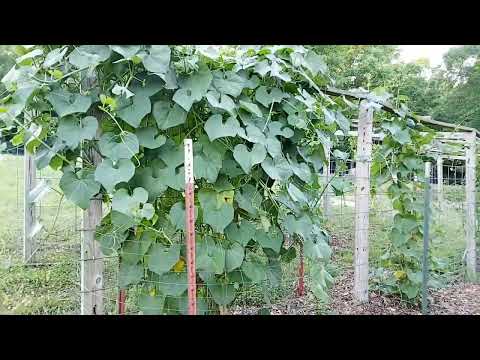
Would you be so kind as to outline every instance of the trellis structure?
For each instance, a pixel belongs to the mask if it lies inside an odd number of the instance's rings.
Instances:
[[[425,151],[436,159],[436,168],[438,179],[443,179],[443,161],[448,159],[465,161],[466,167],[466,263],[468,280],[474,281],[476,272],[476,242],[475,238],[476,222],[475,206],[476,154],[476,145],[480,133],[475,129],[437,121],[430,118],[407,114],[387,103],[371,98],[368,94],[344,91],[328,87],[325,92],[331,95],[349,97],[361,101],[358,119],[353,125],[357,127],[348,134],[357,138],[357,151],[355,159],[355,241],[354,264],[355,277],[354,296],[360,302],[368,302],[368,289],[369,275],[368,256],[369,240],[368,236],[370,201],[370,175],[373,140],[382,140],[382,134],[376,134],[373,125],[374,108],[367,106],[368,102],[375,102],[384,110],[398,115],[411,117],[434,128],[452,129],[448,132],[438,132],[432,147]],[[103,314],[103,261],[98,244],[95,240],[95,227],[101,221],[102,213],[101,201],[91,201],[90,208],[85,211],[83,218],[81,244],[81,314]],[[25,152],[25,181],[23,251],[25,263],[31,262],[35,252],[35,236],[41,228],[35,213],[33,204],[40,199],[47,190],[47,185],[43,183],[35,184],[35,170],[33,158]],[[326,217],[330,216],[330,190],[326,190],[323,204]],[[327,184],[330,178],[330,154],[327,155],[327,162],[323,175]],[[442,199],[443,181],[439,180],[436,191],[439,199]]]

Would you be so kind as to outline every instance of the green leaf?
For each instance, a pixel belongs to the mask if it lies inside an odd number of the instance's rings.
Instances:
[[[166,137],[158,132],[158,130],[154,127],[146,127],[144,128],[138,128],[135,133],[139,141],[139,145],[149,149],[155,149],[160,147],[166,143]]]
[[[165,130],[178,125],[185,123],[187,116],[187,112],[182,109],[179,105],[166,101],[161,100],[156,102],[153,107],[153,115],[156,121],[159,128]]]
[[[266,156],[266,151],[264,146],[258,143],[254,144],[251,151],[248,150],[247,146],[243,144],[239,144],[235,146],[233,153],[233,157],[238,163],[246,174],[249,174],[253,166],[260,163],[265,160]]]
[[[207,66],[203,67],[197,72],[191,75],[185,79],[180,83],[180,89],[176,91],[173,97],[173,101],[174,101],[179,105],[186,111],[189,111],[193,103],[201,100],[206,94],[212,80],[212,75]]]
[[[275,180],[280,180],[284,181],[288,179],[293,173],[291,166],[288,162],[283,156],[272,159],[271,157],[267,156],[261,164],[262,167],[269,177]]]
[[[256,228],[254,224],[246,220],[242,220],[239,224],[237,223],[231,223],[225,230],[225,234],[227,238],[233,241],[238,242],[243,248],[248,244],[250,240],[254,238],[256,232]]]
[[[213,85],[217,91],[223,94],[227,94],[232,96],[235,98],[239,96],[245,86],[245,82],[243,78],[231,71],[221,72],[223,71],[215,71],[213,78]]]
[[[136,129],[139,126],[142,120],[145,116],[151,112],[151,103],[148,97],[136,95],[128,99],[124,97],[121,97],[119,103],[117,111],[117,115],[123,120]]]
[[[257,105],[253,103],[241,100],[239,101],[240,107],[240,108],[245,110],[259,117],[262,117],[263,115],[260,109]]]
[[[225,250],[220,246],[216,244],[210,236],[206,236],[204,240],[196,241],[196,267],[197,271],[202,272],[206,272],[210,276],[214,274],[222,274],[225,269]]]
[[[211,226],[215,232],[222,233],[226,227],[230,224],[233,219],[234,214],[234,210],[232,205],[227,202],[223,201],[219,202],[218,197],[216,192],[211,190],[201,189],[198,194],[199,201],[203,211],[203,221],[207,224]]]
[[[117,161],[121,159],[130,159],[139,152],[139,143],[137,138],[135,134],[127,132],[122,133],[117,135],[113,133],[109,132],[102,135],[99,141],[99,148],[102,155],[109,158],[114,161]]]
[[[144,189],[139,187],[133,190],[132,196],[128,194],[128,190],[123,188],[116,191],[114,194],[112,201],[112,210],[118,211],[135,219],[140,219],[144,218],[150,219],[154,214],[149,210],[152,205],[147,203],[148,199],[148,192]],[[141,211],[144,209],[145,207],[145,211]]]
[[[317,54],[313,51],[308,51],[308,52],[304,58],[304,60],[303,65],[311,72],[313,76],[316,76],[319,72],[323,74],[327,73],[327,66],[320,55]]]
[[[348,133],[350,129],[350,122],[340,111],[336,111],[335,116],[335,121],[344,134],[348,134]]]
[[[126,241],[125,245],[122,246],[121,258],[121,262],[132,264],[137,264],[141,259],[147,252],[154,241],[155,236],[152,232],[147,230],[142,233],[140,239],[135,239]]]
[[[162,181],[161,175],[158,170],[151,167],[146,168],[136,168],[135,175],[132,181],[136,187],[141,187],[147,190],[148,194],[149,194],[148,201],[153,203],[156,198],[160,196],[166,191],[168,187],[168,183]]]
[[[109,45],[112,50],[121,55],[126,59],[130,59],[134,56],[140,51],[141,47],[140,45]]]
[[[82,169],[76,173],[70,170],[64,172],[59,184],[67,199],[68,199],[81,208],[85,210],[89,207],[90,201],[100,190],[100,184],[95,181],[93,172],[86,169]]]
[[[224,306],[230,304],[234,299],[236,294],[236,290],[233,284],[228,284],[216,282],[217,283],[207,283],[207,287],[211,294],[214,301],[219,305]]]
[[[143,64],[146,70],[154,73],[161,74],[166,74],[169,68],[171,53],[170,47],[167,45],[152,45],[149,50],[149,54],[143,60]]]
[[[209,117],[204,126],[204,128],[210,140],[211,141],[223,137],[235,137],[240,129],[241,129],[240,124],[236,118],[232,116],[229,117],[225,123],[223,123],[222,115],[216,114]]]
[[[55,112],[61,117],[76,113],[83,113],[87,112],[91,105],[92,101],[89,96],[84,96],[77,94],[71,93],[62,89],[58,89],[51,92],[45,97],[52,105]]]
[[[66,47],[62,48],[57,48],[49,52],[45,58],[45,59],[42,65],[43,68],[48,68],[54,65],[62,60],[68,49],[69,48]]]
[[[328,244],[324,240],[319,239],[315,242],[312,240],[308,239],[304,241],[304,253],[307,258],[311,259],[316,260],[320,259],[325,260],[329,259],[331,255],[331,250]]]
[[[186,272],[174,273],[176,272],[170,272],[165,274],[160,277],[158,286],[159,286],[160,291],[164,294],[168,296],[178,297],[182,295],[186,291],[188,287],[188,281]]]
[[[283,93],[280,89],[276,88],[273,88],[268,91],[266,86],[261,86],[256,90],[255,95],[255,100],[260,103],[264,106],[268,108],[269,108],[272,103],[280,103],[287,95]]]
[[[398,131],[393,134],[392,135],[393,139],[402,145],[408,144],[412,142],[408,129],[404,129],[399,131]]]
[[[231,98],[227,95],[226,94],[222,94],[216,91],[210,91],[206,94],[206,98],[212,107],[219,109],[221,109],[227,111],[230,115],[235,116],[236,114],[235,108],[236,108],[235,104]]]
[[[101,250],[103,254],[107,256],[111,255],[120,248],[122,244],[127,238],[129,234],[125,229],[119,228],[111,224],[106,225],[102,224],[96,228],[95,238],[100,244]]]
[[[138,305],[141,312],[145,315],[162,315],[164,307],[165,301],[165,295],[161,294],[152,296],[148,294],[141,294],[138,300]]]
[[[115,166],[111,159],[104,159],[101,164],[98,165],[95,171],[95,180],[103,185],[105,189],[109,192],[113,192],[116,185],[122,182],[127,182],[134,176],[135,172],[135,166],[130,160],[126,159],[122,159],[118,161]]]
[[[304,215],[298,218],[292,215],[288,215],[285,219],[283,224],[285,228],[290,236],[296,234],[300,236],[305,240],[310,238],[313,227],[312,221],[308,216]]]
[[[263,264],[259,262],[255,261],[245,261],[242,266],[242,270],[245,275],[255,284],[257,284],[263,282],[267,279],[266,266]]]
[[[257,216],[259,208],[261,210],[261,204],[263,200],[263,196],[256,189],[253,185],[249,184],[245,184],[244,186],[240,188],[238,193],[236,195],[235,199],[239,207],[244,210],[248,212],[254,216]]]
[[[300,179],[308,184],[311,184],[313,180],[312,173],[310,167],[305,163],[298,163],[295,158],[296,157],[291,158],[287,153],[287,155],[291,169],[295,175],[299,177]]]
[[[194,177],[197,179],[204,178],[211,183],[216,183],[219,172],[222,167],[223,155],[224,151],[218,142],[210,143],[206,137],[201,137],[194,145],[194,161]],[[201,148],[200,152],[195,149]]]
[[[181,201],[176,203],[171,207],[169,214],[170,220],[177,230],[180,230],[185,231],[185,224],[186,220],[185,209],[185,203]],[[198,214],[198,209],[196,205],[194,208],[195,217],[195,221],[196,221]]]
[[[170,271],[180,258],[180,244],[174,244],[169,247],[163,245],[158,243],[154,243],[151,247],[148,253],[148,267],[151,271],[161,275]]]
[[[110,48],[106,45],[84,45],[77,47],[69,54],[68,58],[70,63],[76,67],[80,69],[90,67],[94,67],[106,60],[110,57],[111,52]]]
[[[278,253],[280,252],[281,247],[283,243],[283,236],[281,232],[277,227],[272,227],[268,233],[260,229],[256,231],[254,240],[259,243],[263,248],[271,249]]]
[[[139,283],[142,279],[144,275],[144,270],[143,265],[133,264],[134,265],[121,262],[118,276],[119,286],[122,289],[126,288],[130,285]]]
[[[98,126],[98,122],[96,118],[92,116],[88,116],[80,120],[79,120],[73,116],[68,116],[60,119],[57,131],[57,135],[60,141],[61,141],[67,146],[72,149],[76,149],[80,144],[84,140],[91,140],[95,137]]]
[[[256,126],[252,124],[248,124],[245,130],[245,131],[240,130],[238,131],[238,135],[243,138],[250,142],[255,143],[259,143],[265,145],[267,140],[263,132]]]
[[[272,121],[268,123],[268,133],[269,137],[280,136],[287,138],[291,138],[294,134],[294,131],[290,128],[281,122],[279,121]]]
[[[272,138],[268,138],[266,141],[266,148],[269,155],[274,158],[281,156],[282,156],[282,148],[281,144],[279,140],[273,137]]]
[[[236,243],[233,243],[231,247],[225,250],[225,268],[227,272],[230,272],[238,268],[242,265],[244,259],[245,253],[244,248],[239,244],[235,242]]]

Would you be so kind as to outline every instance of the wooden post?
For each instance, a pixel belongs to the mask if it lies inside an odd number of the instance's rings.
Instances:
[[[437,169],[437,199],[440,209],[442,209],[443,205],[443,157],[439,156],[436,163]]]
[[[358,132],[356,162],[356,170],[355,175],[356,179],[355,198],[355,245],[354,260],[355,264],[354,273],[354,295],[356,300],[362,303],[368,301],[368,259],[369,249],[368,238],[369,216],[370,184],[370,169],[372,145],[373,119],[373,108],[367,106],[367,101],[362,101],[360,107],[358,127]]]
[[[32,202],[30,194],[36,184],[36,170],[33,156],[27,152],[27,150],[24,146],[24,214],[23,249],[23,259],[25,263],[33,262],[35,247],[35,235],[38,231],[36,230],[38,227],[35,216],[35,204]]]
[[[324,171],[325,184],[326,188],[323,195],[324,199],[323,201],[324,209],[324,213],[327,220],[331,217],[330,191],[330,187],[328,184],[330,180],[331,165],[330,162],[331,159],[330,154],[330,148],[329,146],[326,150],[326,154],[325,155],[326,159],[326,163],[323,171]]]
[[[102,216],[102,199],[99,195],[92,199],[88,209],[84,211],[83,218],[81,242],[81,315],[99,315],[104,313],[103,296],[104,298],[103,271],[103,256],[99,244],[95,241],[96,226],[101,222]],[[98,164],[101,160],[100,156],[95,150],[91,149],[86,154],[92,161],[94,165]]]
[[[466,133],[465,139],[467,144],[466,155],[466,216],[466,256],[467,280],[474,282],[476,278],[476,216],[475,212],[476,198],[475,186],[476,180],[476,132]]]

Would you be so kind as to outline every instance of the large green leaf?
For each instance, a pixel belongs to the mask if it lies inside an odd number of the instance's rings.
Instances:
[[[140,45],[110,45],[110,48],[117,53],[121,55],[126,59],[130,59],[134,56],[140,51],[141,47]]]
[[[137,264],[140,260],[147,252],[154,241],[155,236],[152,232],[147,230],[142,233],[140,239],[136,239],[127,240],[122,247],[121,257],[121,261],[130,264]]]
[[[145,116],[151,112],[151,103],[149,98],[145,96],[136,95],[128,99],[122,97],[118,104],[117,115],[123,120],[135,128],[139,126],[142,120]]]
[[[186,220],[185,209],[185,203],[181,201],[176,203],[171,207],[169,213],[170,220],[173,225],[175,225],[176,229],[180,230],[185,231],[185,224]],[[195,217],[195,221],[196,221],[198,213],[198,209],[196,205],[194,208]]]
[[[65,171],[60,181],[59,185],[66,197],[68,199],[81,208],[85,210],[89,207],[90,201],[100,190],[100,184],[95,181],[93,172],[87,169],[83,169],[75,173],[71,170]]]
[[[186,291],[188,287],[188,282],[187,273],[185,272],[176,273],[172,272],[168,272],[160,277],[158,286],[159,286],[160,291],[164,294],[168,296],[178,297],[182,295]]]
[[[122,182],[127,182],[134,176],[135,172],[135,166],[130,160],[126,159],[122,159],[114,164],[111,160],[107,158],[102,161],[97,167],[95,171],[95,180],[103,185],[105,189],[109,192],[113,192],[116,185]]]
[[[207,224],[211,226],[215,232],[223,233],[224,229],[230,224],[233,219],[234,211],[233,207],[230,203],[226,201],[222,201],[217,195],[215,191],[205,189],[201,189],[198,194],[199,201],[203,211],[203,221]]]
[[[230,304],[234,299],[236,294],[236,290],[233,284],[227,284],[220,282],[213,283],[208,283],[207,286],[211,294],[214,301],[219,305],[224,306]]]
[[[261,164],[262,167],[269,177],[275,180],[279,180],[284,181],[288,179],[293,173],[291,166],[288,162],[283,156],[272,159],[271,157],[267,156]]]
[[[230,272],[238,268],[242,265],[245,256],[245,252],[243,247],[239,244],[235,242],[231,246],[231,247],[226,249],[225,252],[225,268],[227,272]]]
[[[218,274],[222,274],[225,269],[225,250],[221,246],[217,245],[211,237],[207,236],[202,240],[197,240],[196,245],[196,267],[198,272],[204,272],[209,275]]]
[[[94,67],[106,60],[110,57],[111,51],[108,45],[83,45],[78,47],[77,47],[69,54],[68,58],[70,63],[76,67],[80,69],[90,67]]]
[[[142,218],[151,219],[154,214],[154,210],[151,204],[147,203],[148,199],[148,192],[144,189],[139,187],[133,190],[132,196],[129,194],[127,189],[120,189],[115,192],[112,201],[112,209],[116,211],[120,212],[131,217],[135,219],[144,219]]]
[[[45,97],[52,105],[55,112],[61,117],[76,113],[83,113],[87,112],[93,102],[89,96],[83,96],[79,94],[71,93],[61,88],[51,92]]]
[[[245,80],[241,77],[235,73],[231,71],[224,72],[216,71],[213,77],[213,85],[217,91],[223,94],[227,94],[232,96],[235,98],[239,96],[245,86]]]
[[[269,92],[267,86],[262,86],[258,88],[257,89],[255,93],[255,99],[264,106],[268,108],[273,103],[279,103],[281,102],[283,98],[287,97],[287,95],[283,93],[280,89],[276,88],[271,88]]]
[[[187,112],[183,110],[180,106],[176,104],[172,104],[171,102],[167,101],[160,100],[155,103],[153,107],[153,115],[156,121],[159,128],[165,130],[178,125],[185,123]]]
[[[151,246],[147,256],[148,256],[148,269],[160,275],[166,273],[171,270],[173,266],[177,263],[180,257],[180,244],[174,244],[169,247],[163,245],[158,243],[156,243]]]
[[[225,230],[225,234],[227,238],[233,241],[237,242],[244,247],[245,247],[252,238],[254,238],[256,232],[256,228],[254,224],[246,220],[242,220],[239,224],[235,223],[231,223]]]
[[[266,266],[264,264],[257,261],[244,261],[242,268],[243,273],[254,283],[260,283],[266,280],[267,276],[266,270]]]
[[[206,94],[206,98],[212,107],[220,109],[227,111],[230,115],[235,116],[236,114],[235,108],[236,108],[235,104],[231,98],[227,95],[226,94],[222,94],[216,91],[210,91]]]
[[[160,175],[158,169],[154,169],[153,167],[149,167],[145,168],[137,168],[132,183],[137,187],[141,187],[147,190],[148,194],[149,194],[148,201],[153,203],[156,198],[160,196],[166,191],[168,187],[168,183],[163,181],[163,177],[159,177]]]
[[[246,111],[259,117],[262,117],[263,115],[260,109],[256,104],[249,102],[241,100],[239,101],[240,107],[240,108],[246,110]]]
[[[206,94],[212,80],[212,75],[207,67],[202,67],[200,70],[193,74],[182,80],[180,84],[180,88],[174,93],[173,100],[179,105],[186,111],[189,111],[193,103],[200,101]]]
[[[158,134],[158,130],[153,127],[146,127],[144,128],[138,128],[135,133],[139,141],[139,145],[151,149],[155,149],[165,144],[166,138],[163,134]]]
[[[237,203],[240,208],[245,210],[254,216],[258,215],[258,211],[261,207],[261,204],[263,200],[263,196],[256,190],[255,186],[250,184],[246,184],[241,188],[240,188],[235,197]]]
[[[139,283],[142,279],[144,275],[144,270],[143,265],[135,264],[130,264],[121,262],[118,276],[119,286],[122,289],[126,288],[130,285]]]
[[[259,243],[263,248],[271,249],[278,253],[279,253],[283,242],[283,236],[281,232],[278,228],[274,227],[268,232],[266,232],[261,229],[257,230],[255,234],[255,241]]]
[[[234,149],[233,154],[234,159],[238,162],[241,167],[246,174],[249,174],[253,166],[263,162],[267,156],[265,148],[262,144],[254,144],[251,151],[249,151],[246,145],[242,144],[237,144]]]
[[[72,149],[76,149],[83,140],[91,140],[95,137],[98,126],[98,122],[96,118],[92,116],[88,116],[80,120],[73,116],[68,116],[60,119],[58,124],[57,135],[59,139],[67,146]]]
[[[201,136],[198,141],[194,145],[194,176],[196,179],[205,178],[208,182],[215,183],[217,179],[220,169],[222,168],[223,158],[225,150],[221,144],[217,142],[209,142],[207,136]]]
[[[235,137],[240,129],[240,124],[235,117],[231,116],[224,123],[221,115],[217,114],[210,116],[204,126],[206,132],[210,140],[211,141],[223,137]]]
[[[114,161],[117,161],[121,159],[131,159],[134,155],[138,153],[139,149],[139,143],[136,135],[132,133],[124,132],[119,135],[109,132],[102,135],[99,141],[99,148],[102,155],[109,158]]]
[[[149,50],[149,54],[143,59],[143,64],[146,70],[158,74],[165,74],[169,69],[171,53],[170,47],[167,45],[152,45]]]
[[[141,312],[145,315],[162,315],[164,312],[165,298],[164,294],[153,295],[147,294],[141,294],[138,300],[138,305]]]

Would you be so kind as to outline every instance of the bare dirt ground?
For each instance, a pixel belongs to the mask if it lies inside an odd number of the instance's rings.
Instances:
[[[349,268],[336,278],[330,293],[331,300],[327,308],[329,314],[350,315],[421,315],[420,308],[411,306],[397,298],[387,296],[378,292],[370,292],[369,298],[369,302],[365,304],[357,304],[352,295],[353,285],[353,269]],[[474,284],[458,283],[446,288],[430,292],[430,314],[437,315],[443,314],[454,315],[480,315],[480,284]],[[347,240],[333,237],[332,246],[334,254],[348,246]]]

